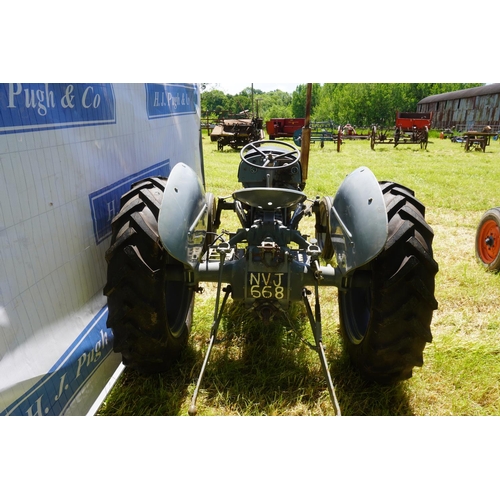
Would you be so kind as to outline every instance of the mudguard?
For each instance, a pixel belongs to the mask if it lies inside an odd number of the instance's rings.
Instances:
[[[192,268],[201,260],[208,222],[208,211],[203,184],[193,169],[183,163],[179,163],[174,166],[169,176],[165,189],[158,222],[160,239],[167,252],[177,260]]]
[[[378,182],[371,170],[366,167],[360,167],[345,178],[334,199],[330,215],[330,226],[332,243],[335,250],[338,265],[343,273],[347,273],[366,264],[378,255],[383,249],[387,239],[388,231],[388,225],[386,209],[384,199]]]

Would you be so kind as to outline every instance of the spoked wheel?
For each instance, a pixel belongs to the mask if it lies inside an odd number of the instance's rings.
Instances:
[[[321,199],[318,212],[316,215],[315,235],[320,249],[322,250],[321,255],[326,261],[331,260],[334,254],[334,248],[331,240],[330,219],[330,212],[333,205],[333,197],[329,196],[326,196]]]
[[[422,149],[427,149],[428,141],[428,130],[426,126],[425,128],[422,132],[420,143],[421,150]]]
[[[491,271],[496,271],[500,270],[500,206],[489,210],[483,215],[476,231],[475,250],[476,256],[485,268]]]
[[[121,352],[124,365],[145,373],[153,373],[165,371],[180,355],[187,342],[192,319],[194,295],[192,289],[185,284],[183,264],[171,257],[161,245],[158,230],[158,218],[167,179],[163,178],[148,178],[133,185],[131,190],[121,198],[121,210],[112,222],[111,246],[106,253],[107,268],[107,283],[104,289],[108,304],[108,315],[107,326],[113,330],[115,352]]]
[[[433,310],[437,309],[437,302],[434,295],[435,281],[438,265],[433,258],[432,243],[434,233],[424,219],[425,208],[414,196],[414,192],[397,184],[384,182],[381,186],[385,201],[388,218],[388,239],[381,254],[363,268],[354,272],[353,282],[359,272],[361,286],[349,288],[345,291],[339,291],[340,326],[345,345],[352,361],[364,378],[383,384],[391,384],[411,377],[413,367],[423,365],[423,351],[427,342],[432,342],[431,325]]]

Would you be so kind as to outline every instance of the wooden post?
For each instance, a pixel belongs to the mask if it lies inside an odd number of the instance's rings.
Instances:
[[[312,83],[308,83],[306,91],[306,113],[304,125],[302,129],[301,144],[301,154],[302,176],[302,183],[304,186],[307,179],[308,173],[308,166],[310,146],[310,139],[311,135],[310,122],[311,107],[312,93]]]

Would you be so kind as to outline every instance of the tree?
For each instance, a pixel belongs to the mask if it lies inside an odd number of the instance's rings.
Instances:
[[[240,94],[233,96],[229,99],[229,109],[231,113],[236,114],[240,113],[244,111],[252,111],[252,103],[251,96],[244,91],[243,90]]]
[[[291,105],[293,117],[296,118],[301,118],[305,117],[306,111],[307,84],[300,84],[292,94],[292,101]],[[321,87],[320,83],[312,83],[311,102],[311,115],[313,114],[314,108],[318,105]]]
[[[219,115],[223,111],[227,110],[229,102],[227,97],[222,91],[214,89],[215,90],[206,91],[201,93],[201,109],[203,115],[209,114],[214,114]]]
[[[394,127],[396,112],[416,112],[418,102],[428,96],[482,85],[478,83],[323,83],[325,84],[314,83],[312,87],[311,120],[316,121],[332,121],[338,125],[349,123],[357,127],[369,127],[374,124],[387,127]],[[252,106],[252,88],[248,87],[235,96],[223,94],[220,90],[215,89],[203,91],[201,95],[202,111],[218,114],[222,111],[237,113],[247,109],[257,114],[266,121],[272,118],[305,118],[306,96],[307,84],[300,84],[292,94],[278,90],[265,93],[258,89],[253,89],[253,110]]]
[[[270,120],[272,118],[289,118],[293,117],[291,107],[292,98],[289,93],[279,90],[275,90],[270,92],[257,94],[258,95],[254,98],[255,104],[255,112],[266,121]]]
[[[358,127],[369,127],[374,124],[389,127],[394,126],[396,112],[416,112],[418,102],[426,96],[477,86],[481,84],[447,83],[443,84],[435,83],[345,83],[341,84],[325,83],[320,90],[319,102],[314,108],[313,119],[317,121],[332,120],[340,125],[348,122]]]

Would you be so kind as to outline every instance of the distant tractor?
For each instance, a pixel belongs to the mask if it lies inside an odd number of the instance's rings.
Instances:
[[[263,119],[256,117],[248,117],[248,112],[244,112],[236,117],[228,118],[221,118],[214,127],[210,135],[212,142],[217,142],[217,147],[218,151],[222,151],[224,146],[228,145],[234,149],[238,149],[250,143],[264,138],[264,134],[262,129],[263,125]]]

